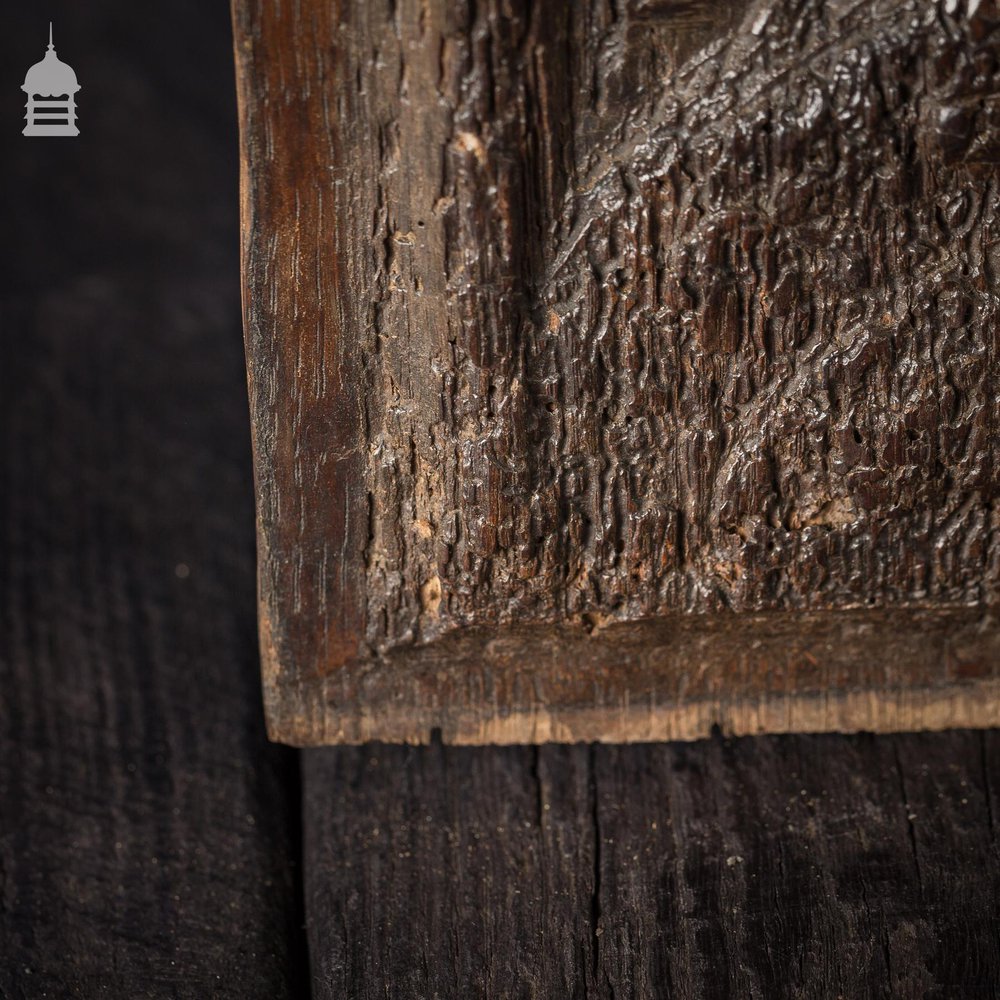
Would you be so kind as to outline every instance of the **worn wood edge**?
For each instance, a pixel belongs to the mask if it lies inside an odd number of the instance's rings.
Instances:
[[[257,238],[256,190],[250,165],[260,151],[256,149],[256,134],[251,121],[251,109],[254,103],[252,74],[250,70],[252,47],[244,19],[247,15],[246,7],[237,0],[230,0],[230,16],[233,28],[234,75],[240,155],[238,184],[239,192],[241,305],[246,378],[250,420],[252,465],[254,486],[258,644],[266,727],[269,739],[276,742],[295,742],[281,738],[281,727],[274,727],[271,707],[283,700],[282,687],[276,683],[280,659],[271,627],[276,611],[268,597],[274,591],[267,577],[267,568],[270,563],[270,536],[268,519],[264,516],[262,480],[267,474],[267,443],[263,430],[263,408],[258,397],[259,380],[251,342],[259,333],[253,317],[254,243]]]
[[[454,745],[514,745],[548,743],[632,743],[697,740],[708,737],[716,727],[726,736],[874,732],[887,733],[993,728],[1000,724],[1000,682],[990,680],[933,689],[874,689],[834,692],[827,695],[786,695],[767,703],[720,700],[661,706],[654,713],[626,706],[613,721],[606,712],[575,709],[519,709],[504,717],[486,718],[472,710],[452,715],[445,727],[440,716],[426,710],[381,706],[359,718],[340,714],[331,706],[324,717],[311,712],[294,729],[268,727],[271,739],[299,747],[363,744],[369,742],[429,744],[438,729],[443,743]],[[302,696],[309,699],[308,686]]]
[[[570,627],[466,631],[423,646],[409,647],[302,680],[273,661],[277,650],[267,639],[271,667],[265,671],[265,695],[270,738],[297,746],[356,744],[372,741],[420,744],[437,737],[449,744],[513,744],[559,742],[636,742],[703,739],[716,727],[728,735],[873,731],[886,732],[992,727],[1000,724],[1000,620],[992,608],[965,607],[948,609],[692,615],[612,626],[597,633]],[[902,684],[889,665],[905,661],[908,679]]]

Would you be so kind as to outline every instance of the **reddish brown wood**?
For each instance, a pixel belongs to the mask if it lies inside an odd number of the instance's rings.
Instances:
[[[401,0],[285,3],[235,2],[242,130],[246,333],[257,472],[262,646],[272,734],[294,742],[424,739],[437,727],[453,741],[694,737],[717,721],[734,730],[984,725],[997,719],[998,632],[992,614],[1000,570],[997,508],[998,156],[994,119],[1000,95],[996,4],[905,0],[747,0],[743,4]]]

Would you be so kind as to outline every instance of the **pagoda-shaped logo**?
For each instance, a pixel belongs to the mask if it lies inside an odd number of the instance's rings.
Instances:
[[[28,96],[26,108],[26,125],[22,134],[29,136],[78,136],[80,132],[76,124],[75,94],[81,89],[74,71],[70,66],[58,59],[52,40],[52,26],[50,22],[48,49],[43,59],[28,69],[22,89]]]

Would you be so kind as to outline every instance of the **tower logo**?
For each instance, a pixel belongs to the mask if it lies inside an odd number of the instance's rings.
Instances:
[[[28,96],[26,107],[26,125],[22,134],[29,136],[78,136],[80,132],[76,124],[75,94],[81,89],[74,71],[70,66],[58,59],[52,40],[52,25],[50,21],[49,42],[47,52],[42,60],[29,68],[22,89]]]

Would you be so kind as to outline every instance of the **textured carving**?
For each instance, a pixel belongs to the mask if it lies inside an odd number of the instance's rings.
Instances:
[[[240,0],[236,12],[244,143],[247,336],[258,474],[263,634],[275,732],[311,740],[322,717],[328,738],[351,738],[354,682],[392,659],[407,691],[426,647],[470,629],[486,643],[532,631],[522,656],[551,628],[587,632],[682,613],[829,612],[848,631],[869,609],[987,606],[998,598],[997,421],[998,110],[997,9],[990,3],[831,0],[605,4],[419,2],[270,5]],[[446,729],[454,691],[429,685],[406,698],[438,713]],[[482,718],[552,703],[537,693],[482,707]],[[481,664],[483,647],[455,638],[446,648],[467,650],[454,669]],[[611,643],[594,668],[624,674]],[[397,737],[424,737],[423,720]],[[903,685],[907,664],[891,665]]]

